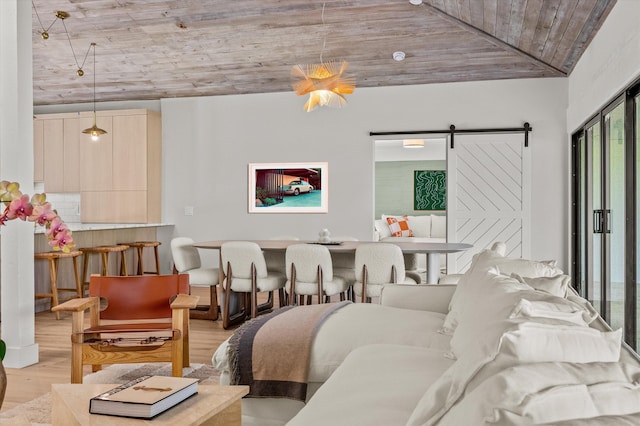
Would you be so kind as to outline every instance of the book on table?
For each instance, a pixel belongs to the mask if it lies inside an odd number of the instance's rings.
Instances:
[[[90,414],[101,414],[126,417],[143,418],[151,418],[165,411],[197,393],[198,379],[161,376],[143,376],[137,379],[130,381],[91,398],[89,410]]]

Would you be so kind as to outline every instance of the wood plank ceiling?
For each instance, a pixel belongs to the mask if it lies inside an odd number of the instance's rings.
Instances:
[[[178,97],[291,91],[291,66],[343,58],[349,62],[348,72],[356,78],[356,88],[516,78],[561,77],[568,76],[617,0],[424,0],[423,4],[413,5],[406,0],[33,0],[33,72],[35,105],[91,102],[93,98],[93,53],[85,59],[90,43],[96,42],[96,101],[142,100]],[[406,59],[397,63],[392,57],[394,51],[405,51]],[[70,18],[54,21],[57,10],[69,12]],[[76,63],[84,65],[85,77],[76,75]],[[40,34],[49,26],[49,38],[45,41]]]

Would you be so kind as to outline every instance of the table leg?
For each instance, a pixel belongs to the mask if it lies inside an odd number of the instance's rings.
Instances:
[[[440,253],[434,252],[428,252],[427,255],[427,276],[426,278],[427,284],[437,284],[439,279],[440,271]]]

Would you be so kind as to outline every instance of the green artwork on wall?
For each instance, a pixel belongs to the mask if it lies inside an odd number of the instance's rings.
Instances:
[[[446,170],[414,170],[414,210],[430,210],[441,211],[446,210]]]

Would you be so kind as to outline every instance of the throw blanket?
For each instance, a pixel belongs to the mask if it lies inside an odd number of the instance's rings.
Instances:
[[[231,385],[250,385],[250,391],[246,397],[280,397],[304,401],[306,397],[310,355],[313,339],[318,328],[331,313],[352,302],[344,302],[281,308],[269,314],[262,315],[243,324],[229,340],[228,354],[230,362]]]

